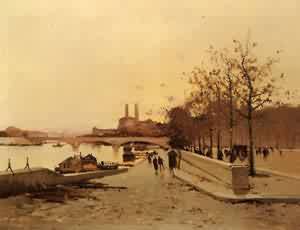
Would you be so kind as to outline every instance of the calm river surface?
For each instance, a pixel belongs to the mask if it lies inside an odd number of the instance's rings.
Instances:
[[[29,158],[30,167],[44,167],[52,169],[56,166],[62,161],[68,157],[72,156],[80,152],[84,155],[91,153],[100,161],[115,161],[122,162],[122,147],[118,151],[114,151],[111,146],[97,146],[86,144],[82,144],[75,152],[72,146],[66,144],[62,147],[53,147],[52,144],[45,144],[41,146],[28,146],[23,147],[17,146],[0,146],[0,171],[6,170],[8,162],[8,158],[11,158],[12,169],[24,168],[26,163],[26,157],[30,157]]]
[[[26,147],[14,146],[0,146],[0,171],[6,170],[8,159],[11,158],[12,169],[24,168],[26,163],[26,157],[29,157],[29,162],[31,167],[44,167],[53,169],[63,160],[80,152],[84,155],[91,153],[100,161],[113,161],[122,162],[122,157],[123,149],[115,150],[110,146],[84,144],[80,145],[79,149],[74,150],[71,145],[66,144],[62,147],[53,147],[51,143],[40,146],[30,146]],[[256,163],[257,167],[266,168],[275,170],[300,176],[300,150],[288,151],[290,150],[283,150],[283,154],[281,156],[278,151],[272,152],[266,160],[259,156],[256,159]],[[239,164],[238,160],[236,163]]]

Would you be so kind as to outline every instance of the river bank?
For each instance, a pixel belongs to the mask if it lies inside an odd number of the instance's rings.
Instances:
[[[87,187],[77,188],[67,187],[68,193],[60,192],[62,200],[55,201],[36,196],[24,195],[0,200],[0,229],[17,230],[21,229],[28,230],[74,230],[103,229],[146,229],[186,229],[259,230],[275,229],[280,230],[294,230],[300,228],[300,204],[262,204],[258,203],[234,204],[218,201],[197,191],[190,186],[170,176],[168,169],[156,175],[152,166],[145,161],[130,169],[128,173],[93,181],[97,186],[88,185]]]

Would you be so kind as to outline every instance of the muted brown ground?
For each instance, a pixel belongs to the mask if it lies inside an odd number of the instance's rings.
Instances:
[[[285,230],[295,230],[300,229],[300,205],[282,204],[233,204],[217,201],[201,193],[194,190],[189,186],[169,176],[168,170],[156,176],[151,166],[145,162],[131,169],[128,173],[106,178],[95,182],[107,183],[111,186],[125,186],[129,189],[102,188],[80,189],[74,190],[78,199],[64,196],[67,200],[63,203],[47,202],[41,199],[34,199],[29,196],[19,196],[0,200],[0,230],[39,229],[51,230],[115,229],[212,229],[233,230],[237,229],[246,230],[264,229]]]

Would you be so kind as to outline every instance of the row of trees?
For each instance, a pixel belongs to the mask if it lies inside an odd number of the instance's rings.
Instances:
[[[284,74],[277,74],[272,71],[274,66],[279,62],[279,56],[280,52],[276,51],[274,55],[263,60],[258,58],[256,54],[257,43],[253,42],[249,39],[244,43],[233,39],[233,45],[231,49],[222,49],[218,50],[211,47],[207,50],[208,58],[201,66],[197,66],[189,73],[184,74],[188,79],[191,86],[191,90],[190,95],[183,106],[174,108],[168,110],[169,125],[171,132],[171,139],[175,144],[183,146],[197,143],[200,148],[206,145],[207,137],[209,137],[210,147],[211,154],[214,139],[212,133],[216,133],[216,140],[217,152],[221,151],[222,145],[222,137],[226,136],[228,140],[228,146],[231,150],[236,143],[237,129],[243,130],[247,129],[247,143],[249,147],[249,158],[250,174],[255,175],[254,157],[255,153],[254,148],[257,141],[257,137],[254,132],[258,130],[258,123],[254,123],[254,119],[263,119],[264,109],[267,105],[280,106],[280,101],[275,101],[275,99],[282,90],[279,86],[282,82],[284,78]],[[284,95],[288,97],[289,93]]]

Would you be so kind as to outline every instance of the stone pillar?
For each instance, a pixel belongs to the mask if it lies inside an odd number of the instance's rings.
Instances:
[[[135,118],[138,122],[139,118],[139,109],[138,104],[135,104]]]
[[[233,191],[237,194],[241,194],[246,193],[248,192],[250,188],[249,177],[249,170],[247,166],[243,165],[233,165],[232,168],[232,185]]]

